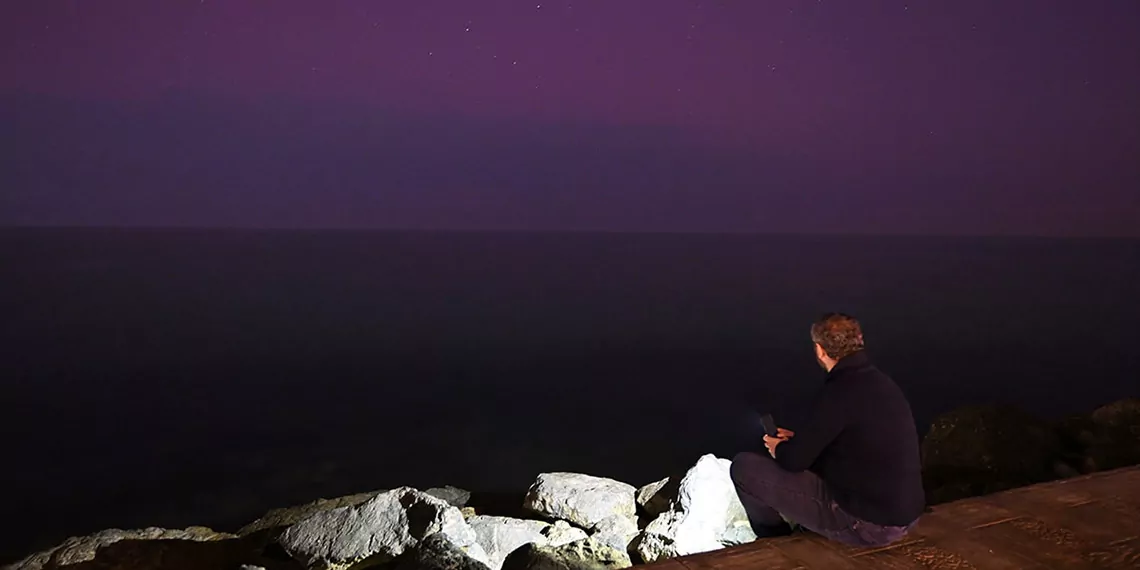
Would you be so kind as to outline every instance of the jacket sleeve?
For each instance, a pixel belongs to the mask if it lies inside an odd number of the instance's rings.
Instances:
[[[777,446],[775,456],[777,463],[786,470],[796,472],[807,470],[816,460],[822,452],[842,431],[846,424],[844,411],[834,386],[825,385],[815,402],[810,421],[798,431],[793,437]]]

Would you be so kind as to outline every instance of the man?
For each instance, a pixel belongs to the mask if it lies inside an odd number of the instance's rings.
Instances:
[[[919,441],[909,403],[893,380],[874,366],[864,351],[863,335],[859,321],[847,315],[832,312],[812,325],[811,334],[817,360],[828,373],[815,403],[811,421],[796,433],[780,428],[776,437],[763,436],[767,452],[741,452],[734,458],[730,473],[754,530],[762,537],[790,533],[789,520],[828,538],[853,545],[881,546],[903,538],[926,507],[921,479]]]

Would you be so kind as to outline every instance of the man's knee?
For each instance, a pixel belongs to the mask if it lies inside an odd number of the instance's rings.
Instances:
[[[779,469],[779,465],[769,456],[749,451],[744,451],[734,456],[730,468],[730,477],[735,484],[739,485],[758,480],[770,480],[774,470]]]

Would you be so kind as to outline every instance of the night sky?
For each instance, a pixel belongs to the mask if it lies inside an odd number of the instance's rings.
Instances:
[[[0,6],[0,224],[798,232],[1140,236],[1140,6],[1136,0],[778,1],[584,0],[370,0],[34,0]]]

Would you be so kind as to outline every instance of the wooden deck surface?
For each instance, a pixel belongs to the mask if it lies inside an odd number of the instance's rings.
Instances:
[[[676,558],[644,566],[648,570],[702,570],[885,569],[948,569],[1011,570],[1140,568],[1140,466],[1062,480],[936,506],[922,517],[908,538],[885,548],[861,549],[830,542],[812,533],[797,533],[788,537],[764,540],[718,551]]]

